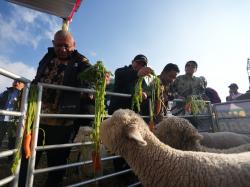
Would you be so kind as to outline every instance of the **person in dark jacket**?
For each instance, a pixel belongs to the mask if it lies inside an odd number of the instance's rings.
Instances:
[[[205,93],[208,98],[209,102],[210,100],[212,104],[219,103],[221,103],[221,100],[216,90],[212,88],[208,87],[205,89]]]
[[[148,67],[147,66],[148,61],[146,56],[140,54],[136,56],[135,56],[133,60],[131,65],[120,68],[118,68],[115,72],[115,78],[113,92],[119,93],[130,94],[132,95],[134,93],[134,89],[137,81],[139,77],[145,76],[150,74],[152,73],[152,69]],[[113,114],[114,111],[121,108],[126,109],[126,108],[131,109],[131,106],[132,102],[131,98],[126,97],[112,96],[110,101],[110,105],[108,110],[109,114]],[[148,98],[147,97],[146,93],[144,91],[143,94],[144,99]],[[143,81],[143,87],[147,86],[146,85],[145,81]]]
[[[87,58],[79,53],[75,48],[76,47],[74,39],[70,32],[60,30],[55,33],[53,43],[53,48],[49,48],[47,53],[40,62],[37,71],[37,73],[33,82],[34,83],[40,82],[44,83],[77,87],[84,87],[88,86],[87,82],[82,84],[78,77],[79,73],[91,66]],[[42,113],[57,113],[78,114],[83,107],[82,104],[91,102],[88,95],[77,92],[52,89],[44,88],[42,102]],[[73,119],[57,118],[41,118],[39,127],[45,131],[45,145],[49,145],[70,143],[74,138],[78,129]],[[67,164],[67,158],[70,152],[70,148],[63,149],[49,150],[47,152],[47,165],[48,167]],[[48,177],[44,185],[47,187],[54,187],[59,186],[62,181],[65,171],[64,169],[55,171],[48,172]],[[44,138],[41,130],[38,137],[38,145],[42,145]],[[38,162],[41,155],[40,150],[37,154],[36,161]],[[19,185],[20,186],[24,185],[26,181],[22,181]],[[26,178],[25,176],[21,176],[20,179]]]
[[[20,99],[22,90],[24,87],[24,83],[15,80],[12,85],[12,87],[8,87],[7,90],[6,90],[0,94],[0,109],[4,110],[13,111],[18,111],[20,108]],[[16,135],[16,127],[17,123],[16,119],[12,116],[7,116],[1,115],[0,118],[0,147],[2,146],[2,142],[7,132],[8,132],[8,149],[12,149],[15,147]]]
[[[133,60],[131,65],[120,68],[118,68],[115,72],[115,79],[114,83],[113,92],[119,93],[130,94],[132,95],[134,93],[134,89],[137,81],[139,77],[145,76],[150,74],[152,73],[152,69],[148,67],[147,66],[148,61],[146,56],[140,54],[136,56],[135,56]],[[132,101],[130,97],[126,97],[112,96],[110,100],[110,104],[109,106],[108,113],[111,115],[115,111],[121,108],[126,109],[131,109],[131,107]],[[122,158],[118,158],[113,160],[114,168],[116,172],[123,170],[130,168],[129,167],[125,160]],[[119,176],[119,182],[121,182],[127,185],[129,184],[131,180],[133,181],[135,177],[132,173],[132,175],[128,174],[123,175]],[[143,95],[144,101],[141,106],[141,108],[142,114],[147,115],[149,114],[148,111],[146,100],[147,96],[146,92],[143,92]],[[143,81],[143,82],[143,87],[147,86],[145,81]]]

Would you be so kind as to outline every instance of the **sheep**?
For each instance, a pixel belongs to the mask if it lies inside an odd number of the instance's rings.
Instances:
[[[154,132],[155,134],[159,139],[159,140],[168,145],[176,149],[192,151],[214,152],[217,153],[238,153],[243,152],[250,151],[250,143],[235,147],[228,149],[219,149],[211,148],[201,145],[200,141],[203,139],[203,136],[199,134],[198,130],[195,128],[193,126],[188,120],[182,118],[176,117],[170,117],[165,119],[158,124],[157,123],[156,128]]]
[[[248,143],[250,143],[250,137],[246,135],[234,133],[232,132],[217,132],[215,133],[201,133],[201,134],[203,137],[202,141],[201,139],[201,144],[208,147],[215,148],[224,149],[233,147]]]
[[[161,142],[150,130],[142,118],[134,112],[128,109],[119,109],[113,113],[112,117],[104,120],[101,125],[100,132],[100,137],[103,144],[113,153],[121,155],[127,162],[145,187],[157,186],[162,187],[166,186],[171,187],[196,186],[212,187],[210,186],[221,187],[250,186],[250,152],[235,154],[222,154],[199,152],[177,150]]]

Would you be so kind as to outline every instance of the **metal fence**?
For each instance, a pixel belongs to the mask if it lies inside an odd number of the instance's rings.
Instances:
[[[250,135],[250,100],[237,100],[229,102],[216,104],[213,106],[213,110],[216,117],[215,116],[217,127],[217,131],[226,131],[233,132]]]
[[[33,186],[34,178],[35,175],[38,174],[56,170],[82,166],[92,164],[92,160],[82,161],[70,164],[63,165],[40,169],[35,169],[36,156],[36,152],[44,150],[71,147],[78,147],[84,145],[88,145],[92,142],[85,144],[87,143],[74,143],[57,145],[37,146],[38,133],[40,117],[44,117],[67,118],[94,118],[94,115],[74,114],[53,114],[41,113],[42,96],[43,88],[50,88],[55,89],[72,91],[90,93],[95,93],[95,90],[91,89],[79,88],[64,86],[47,84],[43,83],[38,83],[38,105],[36,117],[34,125],[32,135],[33,133],[32,141],[33,143],[31,148],[32,154],[30,160],[29,158],[28,172],[26,180],[26,186],[30,187]],[[126,173],[131,172],[131,168],[126,170],[98,177],[80,182],[69,186],[80,186],[92,183]],[[132,95],[107,92],[107,94],[112,95],[124,97],[130,97]],[[109,160],[119,158],[119,156],[108,156],[110,157],[101,158],[102,162]],[[111,116],[106,116],[109,117]]]
[[[30,85],[30,80],[27,79],[23,77],[16,75],[1,68],[0,69],[0,74],[14,80],[20,81],[26,84],[23,90],[22,95],[20,111],[14,111],[0,110],[0,115],[4,115],[15,116],[19,117],[19,119],[16,140],[15,149],[9,150],[4,151],[0,152],[0,159],[6,157],[10,156],[15,154],[17,150],[18,143],[20,140],[22,136],[24,129],[24,124],[27,107],[27,103],[28,93]],[[0,180],[0,186],[2,186],[9,183],[10,184],[15,187],[18,185],[18,181],[20,168],[20,163],[22,162],[19,162],[16,169],[15,173],[12,174]]]
[[[41,113],[42,98],[43,88],[47,88],[80,92],[95,93],[95,90],[91,89],[79,88],[64,86],[54,85],[42,83],[38,83],[38,99],[37,101],[38,105],[36,117],[33,127],[32,138],[32,144],[31,148],[32,152],[31,158],[29,160],[26,182],[26,186],[29,187],[33,186],[34,181],[34,177],[39,174],[43,174],[50,171],[83,166],[93,164],[92,160],[80,161],[63,165],[44,168],[37,169],[35,168],[36,156],[36,151],[42,151],[52,149],[61,149],[69,147],[77,147],[84,146],[92,144],[92,142],[74,143],[63,144],[57,145],[53,145],[37,146],[38,135],[39,125],[40,118],[94,118],[94,115],[72,114],[55,114]],[[0,68],[0,74],[16,80],[19,80],[25,83],[25,87],[23,91],[22,103],[20,112],[14,110],[13,112],[0,110],[0,114],[6,115],[20,116],[18,134],[17,142],[21,138],[24,128],[24,121],[27,108],[27,101],[28,93],[30,85],[30,81],[26,79],[6,71]],[[121,171],[94,177],[90,179],[81,181],[74,184],[71,184],[67,186],[81,186],[89,184],[108,179],[109,178],[131,172],[131,169],[128,169]],[[201,119],[209,119],[209,123],[206,129],[200,129],[200,131],[214,131],[216,124],[215,125],[216,120],[214,118],[215,116],[211,106],[210,102],[208,102],[207,114],[201,114],[197,116]],[[20,162],[16,173],[4,179],[0,180],[0,187],[8,183],[13,182],[11,186],[17,186],[20,167]],[[0,152],[0,158],[12,155],[16,152],[16,149]],[[128,94],[123,94],[110,92],[106,92],[107,95],[110,95],[122,97],[132,97]],[[102,162],[119,158],[119,156],[110,155],[102,158],[101,159]],[[131,187],[140,185],[140,181],[130,185]],[[179,116],[187,118],[193,117],[192,115]],[[141,116],[147,118],[150,116]]]

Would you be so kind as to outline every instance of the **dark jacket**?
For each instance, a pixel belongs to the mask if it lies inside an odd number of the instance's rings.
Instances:
[[[135,85],[139,77],[137,75],[137,71],[135,71],[132,67],[132,65],[131,65],[120,68],[118,68],[115,72],[115,80],[113,92],[120,93],[131,94],[131,96],[134,92]],[[112,96],[110,102],[110,104],[108,112],[109,114],[113,114],[114,111],[121,108],[126,109],[131,109],[131,98],[126,97]],[[143,87],[147,86],[146,85],[145,80],[143,83]]]
[[[209,100],[210,100],[212,104],[215,103],[221,103],[221,100],[216,90],[212,88],[208,87],[205,89],[205,93]]]
[[[0,109],[5,110],[6,110],[5,105],[6,107],[6,103],[8,100],[9,94],[13,91],[14,91],[15,88],[13,87],[8,87],[7,90],[6,90],[0,94]],[[18,94],[17,98],[18,98],[14,103],[14,108],[15,110],[19,110],[20,108],[20,101],[21,101],[20,99],[22,91],[19,91]]]
[[[18,93],[15,99],[10,102],[13,102],[13,108],[9,109],[11,108],[6,108],[6,103],[9,102],[9,96],[13,91],[17,90],[16,88],[12,87],[8,87],[6,91],[2,92],[0,95],[0,109],[4,110],[8,110],[19,111],[20,109],[21,101],[22,91],[18,90]],[[18,118],[19,117],[10,116],[9,120],[11,121],[15,119],[16,121]],[[0,116],[0,120],[1,122],[4,118],[4,116]]]
[[[9,89],[11,88],[7,88],[7,90],[0,94],[0,109],[5,110],[5,106],[8,99]]]
[[[88,59],[84,56],[80,54],[76,49],[71,55],[69,58],[72,63],[68,64],[65,70],[64,71],[64,76],[63,85],[67,86],[76,87],[90,87],[90,85],[86,82],[81,83],[81,82],[78,77],[79,73],[91,66]],[[79,113],[80,105],[80,92],[66,91],[62,91],[62,94],[60,95],[59,106],[59,113]],[[46,68],[50,62],[56,55],[53,48],[48,48],[48,52],[42,59],[39,63],[39,65],[34,81],[33,79],[33,83],[35,83],[39,82],[44,73],[46,69]],[[88,97],[86,97],[87,101]]]

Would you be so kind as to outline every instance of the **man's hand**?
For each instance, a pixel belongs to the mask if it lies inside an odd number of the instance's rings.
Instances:
[[[145,100],[147,99],[147,93],[146,92],[142,92],[142,99]]]
[[[110,73],[106,73],[105,76],[107,86],[109,83],[110,85]]]
[[[138,74],[137,74],[139,77],[148,76],[153,73],[153,70],[149,67],[142,67],[138,72]]]

